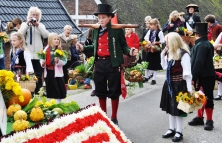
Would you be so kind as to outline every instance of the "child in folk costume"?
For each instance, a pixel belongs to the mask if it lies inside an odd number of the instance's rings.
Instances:
[[[190,52],[187,45],[185,44],[179,34],[175,32],[171,32],[165,36],[166,43],[166,47],[165,48],[161,53],[161,64],[163,68],[163,69],[167,70],[167,73],[166,80],[163,86],[161,100],[160,104],[160,108],[164,111],[169,114],[169,127],[168,131],[161,137],[166,138],[173,137],[172,140],[174,142],[178,142],[183,139],[182,131],[182,127],[183,117],[188,115],[186,113],[181,110],[177,109],[178,102],[177,104],[176,100],[176,96],[177,96],[179,92],[192,92],[192,87],[191,82],[192,78],[191,69],[190,56]],[[177,126],[176,131],[174,130],[175,126],[175,121]]]
[[[214,54],[219,54],[217,55],[222,56],[222,31],[217,38],[213,45],[214,47]],[[213,99],[216,100],[221,100],[222,94],[222,82],[218,80],[218,95]],[[214,70],[220,73],[222,73],[222,69],[216,69]]]
[[[48,39],[48,45],[49,46],[45,47],[44,51],[46,54],[46,60],[40,59],[41,66],[44,68],[44,73],[46,88],[47,98],[53,98],[57,100],[57,104],[61,102],[61,99],[64,99],[66,96],[66,91],[64,77],[63,70],[63,66],[66,64],[67,60],[66,58],[60,59],[59,57],[55,57],[55,52],[58,48],[59,49],[61,50],[60,43],[61,45],[59,36],[55,33],[50,33]]]
[[[160,49],[162,45],[165,41],[164,40],[164,36],[162,30],[161,32],[161,27],[158,19],[155,18],[150,21],[151,28],[146,35],[144,39],[147,41],[148,53],[147,61],[149,62],[148,71],[146,71],[147,73],[145,74],[147,79],[150,79],[150,77],[153,73],[152,82],[151,80],[151,85],[157,84],[156,83],[156,76],[157,70],[161,70],[162,68],[160,64],[160,55],[161,51]]]
[[[134,48],[130,49],[127,45],[123,29],[115,29],[111,27],[111,19],[114,15],[111,10],[111,6],[107,4],[98,4],[98,12],[94,13],[94,15],[98,16],[98,20],[101,27],[93,29],[93,39],[94,45],[83,46],[77,43],[79,50],[86,52],[90,52],[94,51],[95,61],[94,78],[95,84],[96,90],[95,88],[96,95],[99,99],[99,103],[101,108],[104,112],[107,112],[106,103],[107,97],[112,99],[111,100],[112,112],[111,119],[113,123],[118,124],[117,115],[118,108],[119,102],[119,96],[122,94],[121,89],[121,81],[122,77],[121,72],[121,65],[124,61],[123,54],[128,55],[135,56],[138,50]],[[133,49],[135,49],[133,53]]]
[[[135,32],[135,28],[125,28],[125,36],[127,44],[130,48],[136,48],[139,52],[140,48],[140,44],[138,35]],[[122,67],[126,67],[128,66],[130,62],[137,62],[139,59],[139,54],[138,57],[130,57],[126,55],[123,55],[124,59],[124,64],[122,64]]]
[[[13,47],[10,54],[11,54],[11,69],[13,72],[17,72],[21,71],[22,73],[20,74],[25,74],[29,75],[29,74],[34,72],[33,66],[31,60],[31,55],[29,51],[25,46],[25,42],[24,38],[20,33],[16,32],[15,32],[11,34],[10,38],[12,47]]]
[[[195,35],[195,39],[196,39],[194,47],[192,48],[191,55],[191,61],[192,81],[195,86],[195,90],[199,90],[201,86],[203,88],[202,89],[207,98],[206,105],[205,103],[203,107],[197,111],[197,117],[193,118],[192,121],[188,122],[189,125],[194,126],[200,125],[204,125],[204,110],[206,113],[206,122],[203,130],[207,130],[210,131],[214,129],[212,117],[213,119],[213,111],[214,107],[213,94],[215,83],[215,71],[213,63],[214,49],[213,45],[209,42],[207,37],[208,31],[207,26],[208,28],[208,23],[199,23],[201,22],[197,23],[196,24],[194,31]]]

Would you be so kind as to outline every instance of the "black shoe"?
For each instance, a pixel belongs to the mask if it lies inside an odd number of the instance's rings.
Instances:
[[[153,79],[151,82],[151,85],[155,85],[156,83],[155,79],[154,81]]]
[[[90,96],[95,96],[95,90],[92,91]]]
[[[218,96],[213,99],[216,100],[221,100],[222,95],[221,97],[221,95],[216,95]]]
[[[118,126],[118,120],[113,118],[111,120],[114,124]]]
[[[145,77],[143,77],[143,83],[148,82],[149,79]]]
[[[172,139],[173,142],[178,142],[182,140],[183,138],[183,134],[179,132],[175,132],[181,136],[179,137],[174,136]]]
[[[175,135],[175,131],[171,129],[168,129],[173,132],[166,134],[162,135],[162,138],[167,138],[171,137]]]
[[[192,121],[188,122],[189,125],[194,126],[200,125],[204,125],[204,123],[203,118],[195,117]]]
[[[208,130],[209,131],[213,130],[214,126],[213,125],[213,120],[207,120],[205,125],[204,130]]]

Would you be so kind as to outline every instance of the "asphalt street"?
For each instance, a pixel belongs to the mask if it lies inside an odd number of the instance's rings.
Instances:
[[[133,143],[168,143],[172,142],[171,138],[167,139],[163,139],[162,136],[169,128],[168,118],[168,114],[167,114],[159,108],[160,99],[163,85],[165,78],[165,72],[163,71],[157,74],[157,85],[150,85],[150,81],[144,84],[143,88],[136,87],[135,89],[131,90],[132,94],[125,99],[121,98],[119,108],[118,115],[119,127]],[[213,131],[205,131],[202,126],[193,127],[188,125],[189,121],[196,116],[196,112],[190,114],[184,118],[183,127],[183,133],[184,139],[180,142],[185,143],[221,143],[222,137],[222,100],[220,101],[215,101],[213,120],[214,120],[214,127],[215,127]],[[82,107],[95,103],[99,106],[97,97],[90,97],[91,90],[77,89],[79,90],[69,90],[67,99],[64,99],[67,101],[74,100]],[[110,100],[108,100],[108,117],[110,117],[111,111]],[[214,96],[218,95],[216,89],[214,92]]]

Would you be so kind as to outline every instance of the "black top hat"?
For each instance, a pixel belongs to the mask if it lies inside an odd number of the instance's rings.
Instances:
[[[205,35],[208,33],[208,23],[202,23],[204,22],[200,23],[202,22],[196,22],[195,24],[195,28],[193,32],[198,34]]]
[[[107,4],[99,4],[98,7],[98,11],[95,13],[93,14],[96,16],[98,16],[98,14],[109,14],[113,17],[112,18],[114,17],[114,13],[112,13],[111,8],[111,6]]]
[[[194,4],[190,4],[186,6],[187,11],[188,11],[190,7],[193,7],[195,12],[199,12],[199,8],[198,5]]]

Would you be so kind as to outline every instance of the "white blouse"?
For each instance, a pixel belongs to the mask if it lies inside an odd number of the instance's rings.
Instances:
[[[181,63],[183,70],[183,79],[186,80],[187,88],[190,93],[192,90],[192,81],[191,66],[190,57],[188,53],[185,53],[181,59]],[[167,68],[168,63],[167,62],[167,57],[161,53],[161,65],[164,70],[168,69]]]
[[[160,40],[159,42],[164,43],[165,41],[164,35],[162,31],[161,30],[158,34],[158,36]],[[149,41],[149,37],[150,37],[151,30],[149,30],[145,36],[144,39]],[[156,39],[156,37],[154,40],[155,43]]]
[[[220,42],[222,38],[222,31],[218,36],[213,45],[214,47],[216,44],[220,44]]]

